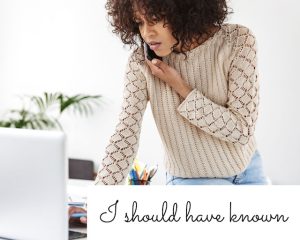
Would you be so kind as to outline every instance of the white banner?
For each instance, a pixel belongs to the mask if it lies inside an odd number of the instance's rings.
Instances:
[[[88,240],[111,239],[139,239],[143,240],[164,239],[181,240],[190,238],[216,240],[223,239],[277,239],[300,240],[300,186],[239,186],[235,187],[229,186],[94,186],[89,189],[88,198]]]

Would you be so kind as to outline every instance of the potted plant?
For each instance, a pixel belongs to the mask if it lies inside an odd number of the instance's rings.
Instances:
[[[73,113],[85,116],[88,116],[92,114],[95,107],[100,106],[102,102],[102,95],[91,95],[79,94],[68,96],[60,92],[50,93],[45,92],[40,96],[22,96],[21,98],[23,106],[19,109],[11,109],[7,111],[2,120],[0,118],[0,127],[15,128],[24,128],[46,130],[50,130],[54,129],[63,130],[61,123],[58,121],[61,115],[69,111],[73,111]],[[93,170],[93,162],[85,160],[69,158],[69,177],[83,179],[92,179],[96,176]],[[89,178],[85,177],[89,174]]]
[[[0,127],[22,128],[39,129],[58,129],[63,130],[63,129],[59,121],[60,116],[64,113],[70,110],[81,115],[87,116],[92,114],[95,107],[100,105],[102,102],[102,95],[92,95],[78,94],[70,96],[64,94],[59,92],[51,93],[44,92],[42,96],[25,96],[21,97],[24,106],[19,109],[11,109],[4,115],[4,119],[0,120]]]

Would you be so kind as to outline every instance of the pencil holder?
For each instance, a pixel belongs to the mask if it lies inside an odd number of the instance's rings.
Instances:
[[[151,182],[146,180],[139,180],[129,179],[129,185],[150,185]]]

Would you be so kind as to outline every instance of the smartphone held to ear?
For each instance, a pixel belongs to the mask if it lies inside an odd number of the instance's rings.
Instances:
[[[150,61],[151,61],[155,58],[156,59],[162,60],[162,57],[157,56],[154,51],[150,49],[149,45],[145,42],[144,43],[144,53],[146,58]]]

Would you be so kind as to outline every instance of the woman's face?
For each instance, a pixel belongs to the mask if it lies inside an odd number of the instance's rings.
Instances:
[[[163,57],[169,55],[173,50],[173,48],[172,48],[177,41],[176,40],[173,36],[171,32],[171,29],[166,24],[164,27],[164,22],[160,21],[154,24],[148,23],[144,16],[142,15],[137,11],[135,11],[135,20],[139,27],[139,30],[141,35],[143,39],[158,56]]]

